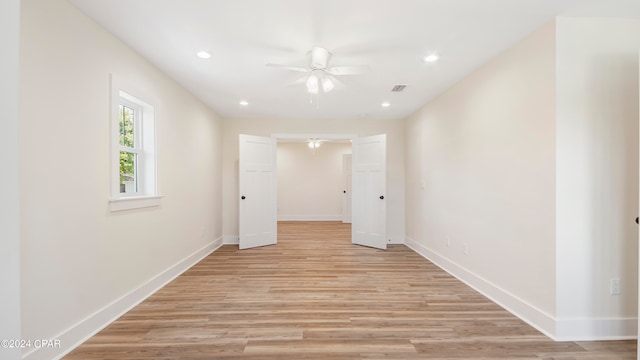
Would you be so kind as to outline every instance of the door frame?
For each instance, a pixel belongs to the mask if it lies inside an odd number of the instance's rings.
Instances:
[[[276,141],[281,140],[307,140],[311,138],[325,139],[330,140],[351,140],[359,136],[355,134],[326,134],[308,133],[304,134],[286,133],[277,133],[275,134],[271,134],[271,137],[276,139]]]
[[[636,334],[637,350],[637,359],[640,360],[640,266],[638,266],[638,298],[637,303],[638,301],[637,307],[638,311],[637,316],[637,322],[638,326]],[[640,263],[640,248],[639,250],[638,256],[636,259],[636,264]],[[640,204],[639,202],[639,207],[636,216],[639,216],[640,212]],[[638,234],[638,241],[640,241],[640,231]],[[640,63],[638,66],[639,66],[640,69]],[[640,117],[639,120],[640,122]],[[640,188],[640,183],[639,186]]]

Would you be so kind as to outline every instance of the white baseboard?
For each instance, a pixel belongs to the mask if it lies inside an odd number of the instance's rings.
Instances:
[[[278,215],[278,221],[342,221],[342,217],[341,213],[336,215]]]
[[[238,245],[239,243],[239,236],[237,235],[224,235],[223,238],[223,245]]]
[[[222,238],[218,238],[185,258],[150,280],[79,322],[52,338],[60,341],[61,347],[43,348],[35,348],[24,353],[22,358],[29,360],[41,360],[60,359],[84,342],[164,286],[220,247],[223,243]]]
[[[239,237],[236,235],[227,235],[223,236],[223,245],[239,245]],[[405,244],[404,241],[394,241],[392,238],[388,243],[388,245],[394,245]]]
[[[418,243],[411,238],[407,237],[405,241],[405,245],[469,286],[504,308],[511,313],[529,324],[550,338],[554,339],[556,321],[553,317],[532,305],[463,267]]]
[[[600,319],[560,319],[556,320],[556,332],[554,340],[559,341],[593,341],[637,339],[637,330],[638,322],[637,318],[602,318]]]
[[[407,236],[405,244],[410,248],[433,263],[504,308],[508,311],[555,341],[592,341],[637,339],[637,318],[573,319],[558,319],[550,315],[476,274],[418,243]]]

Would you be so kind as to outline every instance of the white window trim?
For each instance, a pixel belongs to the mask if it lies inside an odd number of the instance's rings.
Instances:
[[[158,193],[157,170],[157,154],[155,110],[153,106],[133,95],[128,91],[131,87],[125,87],[120,79],[112,74],[110,78],[111,92],[110,112],[111,136],[111,155],[110,162],[111,172],[109,208],[111,212],[160,206],[162,196]],[[142,118],[134,125],[139,134],[143,134],[136,140],[141,141],[143,156],[139,157],[138,168],[138,192],[125,194],[120,193],[120,180],[119,167],[120,151],[124,148],[120,145],[119,132],[119,106],[123,102],[141,112]],[[139,130],[140,125],[143,131]]]
[[[109,201],[110,211],[114,212],[119,211],[150,207],[161,206],[161,198],[164,196],[143,196],[141,197],[125,197],[117,199],[110,199]]]

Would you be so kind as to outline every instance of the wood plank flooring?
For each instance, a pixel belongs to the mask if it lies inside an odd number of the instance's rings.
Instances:
[[[209,256],[69,354],[65,359],[149,359],[172,360],[205,359],[535,359],[558,360],[581,359],[597,360],[636,359],[636,341],[588,342],[554,342],[403,245],[393,245],[386,251],[350,245],[350,225],[336,222],[284,222],[279,224],[278,245],[241,251],[236,246],[224,246]]]

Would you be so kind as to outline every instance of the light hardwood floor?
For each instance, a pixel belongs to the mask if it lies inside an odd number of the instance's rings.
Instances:
[[[284,222],[279,224],[278,245],[241,251],[235,245],[222,247],[72,352],[64,359],[160,359],[164,360],[213,359],[541,359],[553,360],[586,359],[594,360],[635,359],[636,341],[592,342],[554,342],[404,246],[393,245],[386,251],[350,245],[350,226],[336,222]]]

